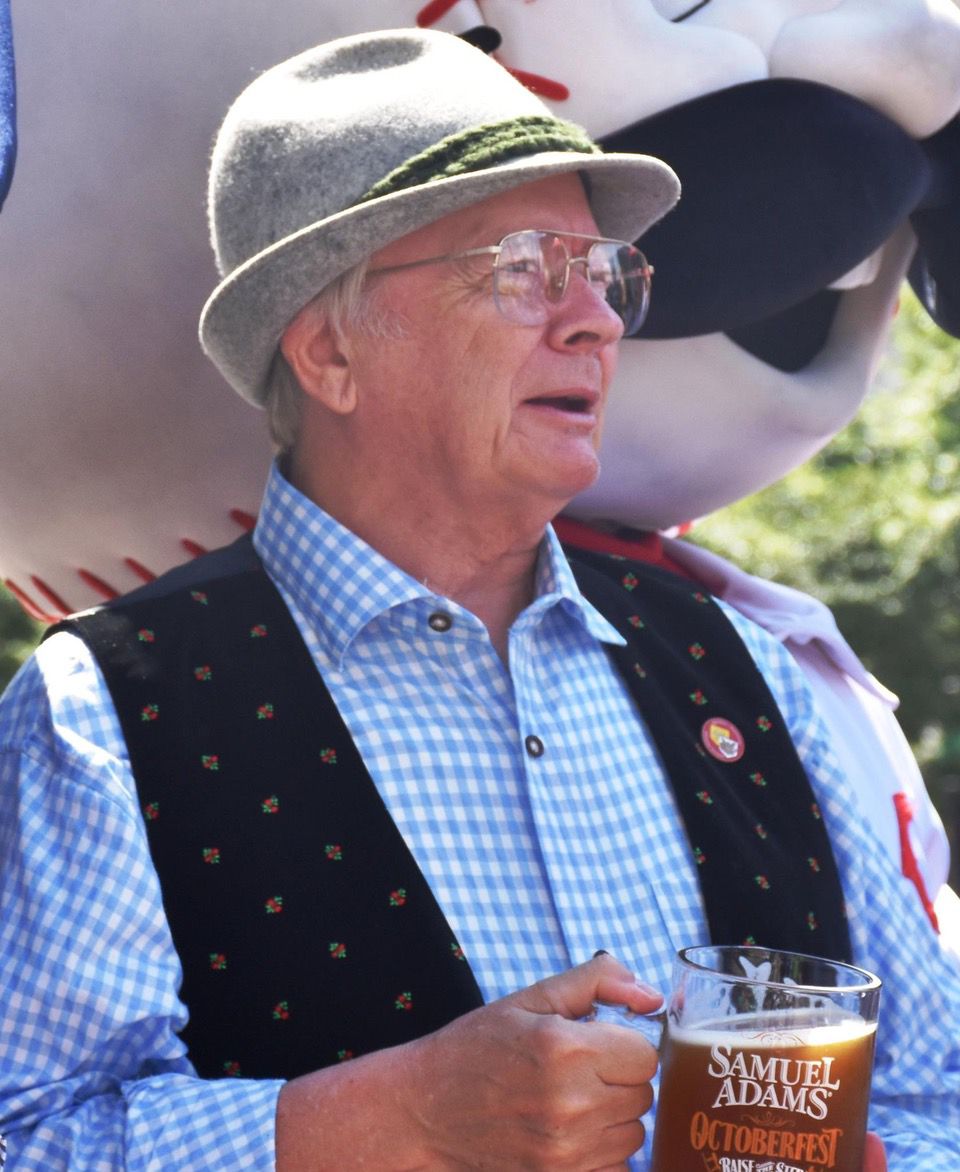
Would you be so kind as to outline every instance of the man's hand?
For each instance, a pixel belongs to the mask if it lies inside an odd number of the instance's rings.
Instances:
[[[863,1172],[887,1172],[888,1168],[883,1141],[875,1133],[868,1133],[864,1157]]]
[[[356,1167],[447,1170],[464,1168],[618,1170],[645,1139],[640,1118],[652,1105],[651,1080],[658,1066],[655,1048],[636,1032],[616,1025],[581,1021],[598,1001],[621,1005],[641,1014],[655,1010],[663,999],[637,982],[625,967],[605,955],[467,1014],[428,1037],[290,1082],[282,1091],[277,1116],[277,1172]]]
[[[618,1167],[643,1144],[644,1130],[639,1118],[653,1103],[650,1082],[657,1068],[657,1052],[643,1038],[620,1026],[577,1021],[590,1012],[594,1000],[626,1005],[639,1013],[656,1009],[662,999],[638,986],[629,971],[610,957],[601,957],[566,973],[552,977],[452,1023],[446,1029],[422,1041],[418,1061],[422,1082],[429,1094],[408,1104],[428,1143],[433,1167],[456,1167],[464,1162],[476,1167],[583,1169]]]

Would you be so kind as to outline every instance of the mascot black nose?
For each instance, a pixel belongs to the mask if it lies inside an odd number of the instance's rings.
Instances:
[[[680,176],[683,194],[678,207],[644,235],[643,248],[657,270],[650,312],[640,337],[672,338],[739,330],[796,307],[848,273],[880,247],[925,198],[933,171],[924,148],[889,118],[850,95],[823,85],[792,79],[769,79],[733,86],[673,107],[602,139],[604,150],[649,153],[665,159]]]
[[[960,115],[944,128],[921,144],[930,162],[932,173],[932,182],[926,199],[910,218],[918,241],[918,247],[909,275],[910,284],[936,324],[954,337],[960,337]]]

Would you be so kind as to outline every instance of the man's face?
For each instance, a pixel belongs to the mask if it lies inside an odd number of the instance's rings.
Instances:
[[[547,518],[596,479],[602,414],[622,327],[619,319],[574,267],[562,302],[550,306],[546,322],[536,326],[515,325],[501,316],[492,299],[492,256],[482,256],[369,277],[368,290],[392,327],[387,338],[353,337],[350,359],[359,394],[355,436],[361,445],[362,465],[394,483],[394,501],[422,505],[423,495],[463,512],[496,510]],[[393,243],[372,256],[371,270],[498,243],[508,233],[532,227],[598,235],[579,178],[569,175],[531,183],[448,216]]]

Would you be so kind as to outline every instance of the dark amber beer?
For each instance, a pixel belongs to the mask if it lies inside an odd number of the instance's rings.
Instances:
[[[879,980],[862,970],[792,954],[710,947],[683,951],[677,964],[689,966],[692,953],[729,971],[694,968],[693,973],[680,972],[670,999],[662,1048],[661,1075],[652,1157],[652,1172],[861,1172],[875,1037]],[[837,968],[843,969],[840,988],[831,988]]]

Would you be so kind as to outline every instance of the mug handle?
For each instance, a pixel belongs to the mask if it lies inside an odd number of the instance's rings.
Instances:
[[[611,1005],[593,1001],[593,1011],[584,1021],[597,1021],[629,1028],[639,1033],[659,1051],[662,1043],[663,1030],[667,1020],[665,1007],[651,1014],[639,1014],[622,1005]]]

